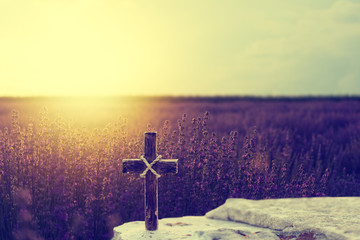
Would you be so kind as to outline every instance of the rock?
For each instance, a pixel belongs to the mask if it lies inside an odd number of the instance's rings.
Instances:
[[[165,240],[172,239],[176,240],[181,239],[199,239],[203,240],[212,239],[237,239],[273,239],[280,240],[276,235],[272,233],[272,230],[253,226],[247,224],[229,221],[210,219],[203,216],[186,216],[188,217],[174,218],[168,218],[159,220],[159,226],[157,231],[146,231],[144,221],[130,222],[114,228],[114,235],[113,240],[139,240],[143,239],[160,240]]]
[[[252,200],[240,199],[228,199],[225,204],[207,213],[205,216],[209,218],[236,221],[271,229],[280,230],[285,234],[291,235],[294,232],[310,232],[322,235],[328,239],[360,239],[360,197],[322,197],[320,198],[307,198],[285,199]]]
[[[306,240],[360,240],[360,197],[340,197],[336,198],[325,197],[319,198],[275,199],[262,200],[228,199],[225,204],[209,212],[204,216],[190,216],[178,218],[168,218],[159,220],[159,227],[157,231],[145,231],[145,223],[141,221],[126,223],[115,228],[113,240],[120,240],[149,239],[153,240],[192,239],[210,240],[219,239],[225,240],[246,239],[293,240],[297,239]]]
[[[257,232],[251,232],[239,230],[229,229],[216,229],[218,230],[206,231],[196,231],[194,234],[194,239],[205,240],[215,240],[213,239],[229,240],[250,239],[250,240],[254,239],[262,240],[266,239],[267,240],[279,240],[279,237],[275,234],[269,231]]]

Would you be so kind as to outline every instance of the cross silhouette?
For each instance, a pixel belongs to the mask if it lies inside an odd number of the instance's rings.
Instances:
[[[145,222],[146,230],[152,231],[157,230],[158,226],[158,179],[162,174],[171,173],[178,173],[178,159],[161,159],[161,155],[156,155],[156,132],[145,132],[144,147],[144,155],[139,159],[123,159],[123,173],[140,173],[140,176],[145,178],[144,183],[145,217]]]

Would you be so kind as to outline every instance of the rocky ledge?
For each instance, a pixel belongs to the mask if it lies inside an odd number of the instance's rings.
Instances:
[[[126,223],[115,228],[113,240],[148,239],[156,240],[173,239],[202,239],[207,240],[222,239],[226,240],[245,239],[261,239],[288,240],[292,239],[311,240],[315,239],[319,240],[323,239],[346,240],[360,240],[360,197],[339,197],[335,198],[327,197],[321,198],[272,199],[262,200],[228,199],[225,204],[209,212],[204,216],[191,216],[176,218],[168,218],[159,220],[159,229],[156,231],[146,231],[144,221]]]

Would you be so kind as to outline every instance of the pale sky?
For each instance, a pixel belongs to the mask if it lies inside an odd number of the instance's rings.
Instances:
[[[0,0],[0,96],[80,95],[310,95],[360,94],[360,0],[175,0]]]

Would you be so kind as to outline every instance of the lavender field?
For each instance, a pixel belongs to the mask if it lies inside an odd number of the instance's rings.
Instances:
[[[143,153],[143,137],[145,131],[158,131],[157,151],[165,158],[179,158],[179,174],[159,178],[159,218],[192,215],[201,215],[223,203],[229,197],[254,199],[321,196],[360,196],[360,98],[351,97],[255,98],[220,97],[216,98],[133,98],[66,99],[58,98],[1,98],[0,104],[0,239],[111,239],[113,227],[129,221],[143,220],[144,211],[142,179],[137,175],[122,175],[122,159],[139,158]]]

